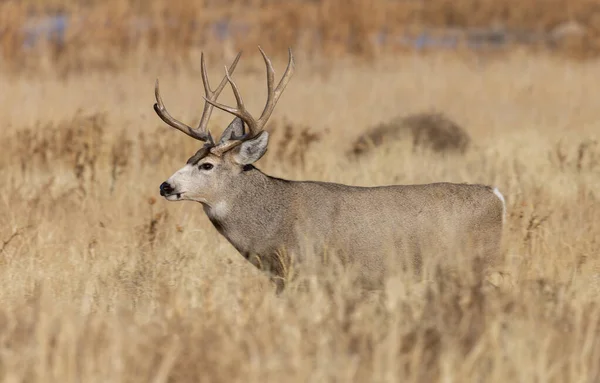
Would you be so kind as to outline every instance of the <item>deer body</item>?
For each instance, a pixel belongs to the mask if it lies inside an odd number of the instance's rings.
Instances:
[[[345,265],[351,265],[358,270],[360,279],[368,286],[379,287],[389,267],[419,266],[427,249],[443,255],[458,245],[484,258],[487,263],[493,264],[498,257],[505,210],[504,199],[497,189],[482,185],[443,183],[362,187],[315,181],[291,181],[268,176],[252,165],[266,153],[269,133],[262,130],[293,71],[293,61],[290,50],[290,62],[278,87],[274,87],[272,65],[261,49],[267,67],[268,99],[262,115],[257,121],[246,110],[238,90],[226,67],[226,75],[215,92],[210,89],[202,56],[202,71],[206,97],[204,112],[198,128],[194,129],[172,118],[167,112],[160,98],[157,81],[155,111],[169,125],[206,143],[185,165],[160,186],[161,194],[169,201],[189,200],[202,203],[206,214],[219,232],[251,263],[279,277],[284,277],[287,261],[304,263],[314,260],[316,254],[332,254]],[[213,105],[236,116],[216,144],[206,127]],[[236,109],[216,103],[216,99],[227,81],[231,84],[238,105]],[[239,54],[230,68],[232,72],[239,58]],[[278,278],[278,291],[284,286]]]
[[[401,267],[409,263],[418,268],[421,263],[421,246],[437,250],[446,249],[454,241],[466,242],[470,240],[484,244],[478,254],[487,258],[488,263],[494,263],[501,235],[504,204],[491,187],[479,185],[440,183],[417,185],[398,185],[374,187],[358,187],[326,182],[290,181],[271,177],[253,168],[243,175],[243,188],[226,200],[204,205],[205,212],[218,231],[252,264],[282,277],[279,252],[287,252],[295,262],[303,262],[306,254],[319,255],[332,248],[343,262],[359,268],[363,282],[375,288],[382,281],[390,261]],[[385,258],[391,250],[392,260]]]

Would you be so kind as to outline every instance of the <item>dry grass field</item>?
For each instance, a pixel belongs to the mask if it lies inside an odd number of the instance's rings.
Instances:
[[[170,70],[164,57],[155,65],[140,64],[138,53],[120,68],[59,76],[51,68],[38,73],[0,70],[0,374],[5,382],[319,382],[323,381],[392,382],[596,382],[600,380],[600,114],[596,94],[600,68],[595,61],[573,62],[546,55],[514,52],[495,58],[430,53],[426,55],[384,55],[369,63],[342,57],[336,60],[312,59],[299,50],[296,71],[266,129],[273,133],[270,149],[257,166],[269,174],[285,178],[324,180],[360,185],[445,181],[486,183],[498,186],[505,196],[508,211],[503,253],[506,258],[495,288],[480,279],[476,265],[466,258],[453,274],[429,265],[423,278],[400,274],[389,277],[384,291],[366,297],[354,288],[352,277],[333,269],[299,277],[278,297],[268,279],[246,262],[211,225],[199,204],[165,202],[158,194],[158,185],[178,169],[197,148],[199,143],[163,124],[152,109],[154,80],[159,75],[163,97],[172,115],[194,124],[202,112],[202,84],[198,69]],[[376,125],[404,115],[440,111],[466,130],[472,139],[466,152],[446,154],[414,149],[407,140],[396,140],[354,159],[347,154],[355,139]],[[257,114],[266,96],[264,70],[256,46],[247,46],[235,77],[250,110]],[[218,50],[209,61],[209,75],[214,84],[231,58]],[[215,110],[211,129],[219,134],[232,118]],[[199,63],[199,52],[192,50],[188,61]],[[233,103],[232,93],[227,89],[221,101]],[[276,61],[276,72],[283,73],[284,62]]]

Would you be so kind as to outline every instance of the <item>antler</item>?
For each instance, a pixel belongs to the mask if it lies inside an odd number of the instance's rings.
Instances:
[[[197,128],[195,129],[174,118],[170,115],[165,107],[159,92],[159,82],[157,78],[155,85],[155,94],[156,102],[154,105],[154,110],[163,121],[169,125],[181,131],[194,138],[207,143],[214,147],[214,141],[210,132],[207,128],[208,122],[212,112],[213,108],[212,102],[215,102],[222,91],[228,80],[227,76],[224,77],[218,87],[213,91],[210,87],[203,53],[201,55],[201,69],[202,77],[205,93],[204,97],[206,101],[204,107],[202,116]],[[231,65],[231,72],[233,72],[243,52],[239,52]]]
[[[237,108],[230,107],[216,102],[208,97],[205,97],[206,102],[220,109],[230,113],[242,119],[248,128],[249,131],[245,134],[243,139],[252,138],[261,132],[272,113],[278,100],[294,72],[295,66],[291,48],[288,49],[289,55],[289,61],[286,69],[278,85],[274,89],[274,70],[270,60],[260,46],[258,47],[263,57],[266,65],[267,73],[267,82],[268,94],[267,101],[260,118],[258,120],[253,117],[244,106],[243,100],[235,83],[231,77],[233,70],[229,70],[225,67],[226,78],[232,88],[237,104]]]

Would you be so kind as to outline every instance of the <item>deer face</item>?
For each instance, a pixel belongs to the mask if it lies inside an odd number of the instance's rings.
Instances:
[[[198,140],[205,142],[203,148],[190,158],[185,166],[160,185],[160,194],[170,201],[191,200],[210,205],[221,202],[224,196],[235,194],[242,184],[239,179],[247,170],[252,169],[252,164],[260,159],[267,149],[269,134],[263,129],[294,71],[294,61],[290,48],[288,65],[278,85],[274,85],[274,71],[271,61],[259,46],[260,52],[264,59],[267,71],[267,101],[260,118],[256,119],[247,110],[237,87],[231,76],[242,53],[238,54],[229,68],[225,67],[225,76],[214,91],[210,88],[203,54],[201,54],[201,70],[205,93],[205,106],[200,122],[195,129],[172,117],[167,110],[160,95],[158,79],[155,84],[155,99],[154,110],[163,121],[172,127]],[[214,106],[236,117],[223,133],[216,145],[208,128],[208,122]],[[216,102],[218,97],[226,83],[230,84],[238,106],[234,108]]]
[[[238,177],[242,177],[244,172],[253,169],[252,164],[260,159],[266,151],[268,143],[268,133],[264,131],[256,137],[243,142],[230,150],[220,153],[217,147],[204,147],[188,160],[185,166],[176,172],[166,181],[160,185],[160,195],[171,201],[190,200],[210,205],[219,201],[236,187]],[[222,136],[226,136],[227,130]],[[234,122],[228,129],[232,128]]]
[[[219,184],[224,181],[223,175],[231,174],[234,169],[231,169],[223,159],[213,155],[208,154],[196,161],[192,161],[196,155],[189,159],[186,165],[173,174],[169,179],[160,185],[160,194],[166,199],[170,201],[189,200],[200,202],[205,202],[210,199],[212,194],[217,190],[222,189]],[[203,151],[202,148],[199,152]]]

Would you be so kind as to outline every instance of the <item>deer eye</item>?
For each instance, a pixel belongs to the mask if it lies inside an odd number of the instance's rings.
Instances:
[[[202,170],[210,170],[214,167],[213,164],[209,163],[204,163],[199,166],[199,168]]]

